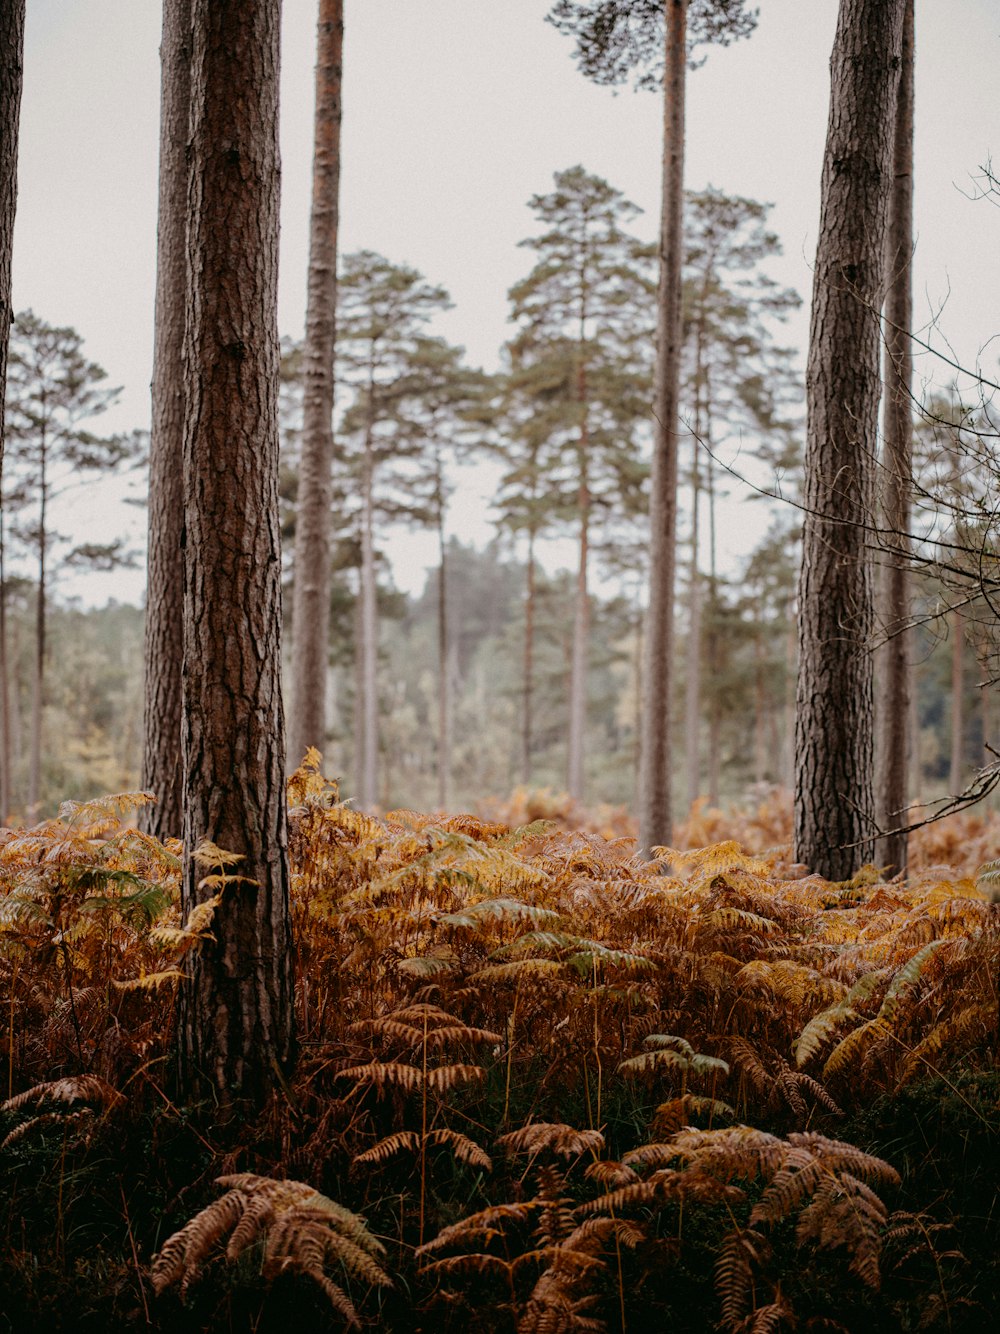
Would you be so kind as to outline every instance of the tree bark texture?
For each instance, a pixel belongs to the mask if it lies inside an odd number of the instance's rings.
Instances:
[[[4,406],[6,399],[7,361],[10,328],[13,316],[12,289],[12,258],[17,189],[17,169],[20,107],[22,90],[25,0],[6,0],[0,7],[0,480],[2,476],[4,445]],[[3,675],[2,752],[0,758],[0,823],[7,818],[11,796],[10,777],[11,754],[8,667],[6,648],[5,591],[0,591],[0,651]]]
[[[32,677],[27,814],[28,825],[34,824],[38,820],[40,804],[41,762],[44,702],[44,683],[46,652],[48,509],[48,468],[47,429],[44,422],[41,427],[39,461],[39,488],[38,573],[36,593],[34,647]]]
[[[570,671],[567,772],[567,785],[570,798],[583,802],[585,790],[585,741],[587,713],[590,619],[588,578],[590,515],[591,503],[588,470],[589,430],[586,367],[581,361],[577,376],[577,396],[581,414],[580,435],[578,448],[579,476],[577,510],[579,523],[578,558]],[[585,309],[581,314],[580,342],[582,346],[586,315]]]
[[[528,529],[528,546],[526,570],[525,617],[522,669],[522,693],[523,699],[522,730],[521,781],[524,786],[530,785],[532,773],[534,653],[536,583],[535,556],[535,531],[533,527]]]
[[[892,136],[900,65],[904,0],[841,0],[831,64],[831,102],[821,188],[821,212],[813,291],[807,379],[807,439],[804,492],[805,516],[799,590],[799,667],[796,713],[795,858],[830,880],[844,879],[873,856],[873,678],[874,580],[866,545],[873,512],[878,405],[880,396],[879,319],[885,269],[885,243],[892,164]]]
[[[702,630],[701,626],[702,594],[699,561],[700,462],[699,455],[701,432],[701,403],[699,386],[695,406],[695,429],[692,441],[692,509],[691,554],[689,571],[688,614],[685,695],[685,745],[686,799],[689,810],[698,797],[700,788],[701,659]]]
[[[442,462],[439,455],[436,460],[436,502],[439,553],[437,627],[438,675],[438,743],[437,750],[438,772],[438,808],[443,811],[447,810],[450,796],[451,750],[451,664],[449,660],[449,636],[447,598],[447,558],[444,525],[444,504]]]
[[[357,714],[358,734],[355,748],[359,802],[362,809],[372,811],[378,803],[378,628],[377,589],[374,544],[374,498],[373,494],[374,448],[372,437],[373,423],[369,419],[364,448],[362,484],[360,594],[359,632],[357,650],[360,696]],[[369,385],[369,394],[374,394],[374,385]]]
[[[656,360],[654,390],[654,433],[650,509],[650,576],[644,663],[639,801],[639,849],[647,855],[653,846],[669,844],[671,836],[671,772],[672,762],[671,703],[673,672],[673,609],[676,556],[679,376],[681,343],[681,278],[683,251],[683,189],[687,0],[665,0],[664,132]]]
[[[181,744],[184,569],[183,547],[183,451],[186,371],[184,365],[185,303],[187,264],[187,150],[190,106],[191,0],[165,0],[161,49],[161,103],[156,293],[148,506],[147,581],[144,645],[143,788],[156,794],[157,802],[140,809],[140,828],[158,837],[180,837],[183,826]]]
[[[951,645],[950,704],[950,745],[949,790],[952,794],[960,794],[964,785],[965,757],[964,735],[965,727],[965,701],[964,660],[965,638],[963,617],[957,608],[952,610],[949,617]]]
[[[876,734],[876,792],[879,827],[888,830],[905,824],[904,814],[909,800],[909,704],[912,685],[908,559],[912,485],[912,354],[911,341],[912,307],[914,78],[914,0],[905,0],[901,73],[897,97],[893,145],[894,174],[889,209],[883,373],[883,432],[882,509],[886,531],[883,541],[888,550],[882,580],[882,621],[889,639],[877,660]],[[894,834],[877,841],[877,862],[899,873],[907,870],[907,834]]]
[[[290,762],[297,766],[310,745],[322,750],[326,739],[326,688],[330,610],[334,371],[333,365],[336,323],[343,25],[343,0],[320,0],[318,16],[314,158],[305,339],[303,351],[303,430],[296,513],[292,623]]]
[[[183,716],[185,855],[181,904],[185,914],[212,892],[194,855],[203,839],[242,856],[236,881],[222,886],[211,929],[215,939],[195,955],[181,994],[179,1037],[182,1086],[186,1092],[210,1091],[225,1104],[238,1097],[261,1099],[293,1057],[292,972],[284,779],[284,726],[280,686],[281,572],[278,509],[278,343],[276,313],[279,174],[277,129],[280,0],[193,0],[186,356],[188,383],[184,436],[185,562]]]

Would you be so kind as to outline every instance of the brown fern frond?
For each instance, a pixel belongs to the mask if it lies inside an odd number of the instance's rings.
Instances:
[[[48,1104],[60,1104],[71,1105],[86,1103],[97,1109],[106,1111],[125,1100],[124,1096],[98,1075],[85,1074],[78,1076],[70,1076],[57,1080],[37,1084],[0,1104],[0,1111],[9,1112],[18,1111],[28,1107],[42,1107]]]
[[[574,1158],[586,1153],[599,1153],[605,1146],[604,1136],[597,1130],[580,1130],[562,1123],[546,1123],[536,1122],[498,1137],[496,1143],[512,1154],[526,1154],[531,1157],[544,1153],[563,1158]]]
[[[448,1128],[438,1128],[427,1133],[427,1144],[432,1147],[447,1146],[458,1161],[489,1172],[492,1168],[492,1161],[482,1148],[467,1136]]]
[[[357,1164],[371,1164],[380,1165],[399,1152],[416,1152],[419,1148],[421,1136],[416,1132],[403,1130],[384,1138],[368,1149],[355,1155],[353,1161]]]
[[[763,1234],[752,1228],[744,1229],[736,1228],[724,1237],[716,1259],[715,1272],[715,1289],[720,1299],[722,1320],[730,1329],[737,1327],[745,1316],[753,1284],[753,1266],[761,1264],[770,1254],[769,1243]]]
[[[538,1209],[538,1201],[529,1201],[496,1205],[477,1212],[446,1227],[435,1237],[417,1248],[415,1253],[419,1258],[449,1246],[471,1245],[474,1241],[486,1244],[503,1235],[502,1224],[509,1222],[525,1223]]]
[[[487,1073],[482,1066],[460,1063],[456,1063],[427,1069],[426,1079],[428,1090],[437,1093],[445,1093],[460,1084],[484,1079]]]
[[[0,1151],[7,1149],[44,1126],[59,1126],[65,1133],[71,1127],[76,1130],[85,1132],[84,1139],[88,1138],[94,1122],[93,1108],[85,1107],[73,1111],[65,1112],[57,1112],[53,1111],[41,1113],[18,1125],[0,1141]]]
[[[633,1169],[622,1162],[603,1160],[597,1160],[586,1167],[584,1174],[587,1179],[595,1181],[604,1191],[636,1182],[639,1178]]]
[[[285,1271],[299,1271],[316,1281],[331,1302],[353,1324],[358,1318],[345,1292],[324,1273],[324,1264],[335,1259],[348,1272],[375,1286],[391,1283],[378,1261],[385,1249],[367,1230],[362,1219],[300,1181],[280,1181],[243,1172],[218,1178],[219,1184],[228,1188],[226,1194],[198,1214],[166,1242],[152,1264],[152,1283],[157,1294],[180,1279],[181,1297],[201,1273],[214,1248],[229,1233],[225,1256],[232,1262],[261,1236],[266,1236],[263,1273],[268,1280]]]
[[[413,1092],[423,1086],[423,1072],[417,1067],[400,1062],[371,1062],[367,1064],[348,1067],[337,1072],[337,1078],[346,1079],[354,1079],[359,1085],[369,1084],[375,1087],[380,1093],[389,1087],[395,1087],[407,1092]]]

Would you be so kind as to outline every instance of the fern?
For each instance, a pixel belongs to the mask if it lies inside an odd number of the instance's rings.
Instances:
[[[232,1263],[263,1238],[264,1242],[263,1276],[269,1280],[284,1272],[300,1272],[314,1281],[350,1325],[359,1325],[360,1319],[345,1290],[327,1274],[327,1267],[336,1262],[347,1274],[375,1287],[392,1283],[381,1264],[384,1248],[359,1217],[300,1181],[280,1181],[245,1173],[217,1178],[227,1192],[168,1239],[152,1263],[153,1290],[158,1294],[178,1282],[182,1299],[202,1273],[212,1254],[228,1236],[225,1258]]]

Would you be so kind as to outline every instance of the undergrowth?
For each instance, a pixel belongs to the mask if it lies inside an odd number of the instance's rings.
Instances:
[[[997,1077],[999,911],[971,876],[928,868],[887,884],[872,867],[842,885],[799,873],[782,847],[754,857],[729,838],[645,864],[629,838],[475,817],[393,812],[379,821],[341,804],[313,758],[289,783],[300,1060],[293,1081],[253,1120],[215,1121],[210,1107],[180,1107],[173,1088],[172,1038],[180,955],[210,939],[204,922],[178,918],[179,852],[122,825],[141,793],[63,809],[57,821],[0,835],[0,1011],[2,1042],[0,1329],[339,1329],[352,1322],[399,1330],[540,1331],[985,1329],[998,1294]]]

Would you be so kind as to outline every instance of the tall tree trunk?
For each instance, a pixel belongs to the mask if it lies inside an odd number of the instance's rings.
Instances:
[[[377,673],[378,637],[377,595],[373,527],[373,423],[369,417],[364,444],[362,487],[360,596],[359,681],[361,688],[357,753],[359,799],[362,808],[369,811],[378,805],[378,688]]]
[[[305,339],[303,351],[303,428],[296,517],[292,626],[290,762],[298,765],[310,745],[322,750],[326,740],[326,693],[330,610],[334,373],[340,161],[343,0],[320,0],[318,13],[314,159]]]
[[[32,826],[37,821],[40,807],[40,788],[46,642],[47,544],[47,516],[48,492],[46,426],[41,425],[39,476],[39,551],[32,680],[27,813],[27,823]]]
[[[0,481],[2,477],[4,442],[4,424],[9,336],[13,316],[12,295],[12,256],[17,194],[17,171],[20,109],[23,79],[23,61],[25,0],[5,0],[0,7]]]
[[[181,749],[182,675],[182,638],[177,631],[183,620],[184,580],[183,525],[183,452],[186,374],[184,364],[187,195],[187,148],[189,133],[191,40],[191,0],[164,0],[161,51],[161,102],[156,292],[148,505],[147,584],[144,635],[144,693],[142,787],[156,794],[157,803],[140,808],[140,828],[160,838],[180,836],[183,822]]]
[[[438,806],[442,811],[448,809],[450,782],[451,748],[451,723],[450,668],[448,651],[447,572],[444,521],[444,499],[441,458],[436,457],[436,493],[437,529],[439,552],[437,633],[438,647]]]
[[[579,484],[578,491],[579,548],[570,675],[567,774],[567,786],[570,797],[577,801],[583,801],[585,789],[585,769],[584,765],[587,704],[590,614],[588,580],[590,511],[591,505],[589,486],[589,419],[586,366],[582,359],[578,368],[576,390],[580,413],[580,433],[578,447]],[[580,316],[580,343],[584,340],[586,313],[585,307]]]
[[[522,782],[526,787],[531,783],[533,738],[532,727],[534,656],[534,641],[536,598],[535,529],[529,526],[526,577],[525,617],[522,674],[522,691],[523,703],[522,726]]]
[[[878,312],[883,294],[886,228],[892,167],[892,137],[902,42],[904,0],[841,0],[831,64],[831,102],[821,188],[821,214],[814,277],[807,379],[807,441],[804,494],[805,514],[799,593],[799,670],[796,725],[795,858],[830,880],[844,879],[873,856],[873,683],[871,644],[874,621],[873,579],[865,532],[873,517],[875,453],[880,392]]]
[[[6,825],[11,808],[12,790],[11,704],[7,625],[6,545],[2,503],[0,503],[0,825]]]
[[[764,626],[759,620],[754,628],[754,781],[758,787],[766,781],[768,767],[768,744],[766,739],[768,707],[767,691],[765,680],[765,649]],[[773,710],[770,717],[773,724]],[[772,746],[774,738],[772,725]]]
[[[960,793],[964,786],[965,764],[964,729],[965,718],[964,683],[964,656],[965,642],[963,618],[957,608],[952,610],[950,617],[951,655],[950,703],[950,746],[949,791],[953,794]]]
[[[695,409],[695,429],[692,441],[692,519],[686,665],[685,698],[685,757],[687,806],[691,807],[699,794],[700,782],[701,662],[701,581],[699,565],[700,443],[702,433],[700,391],[699,385]]]
[[[909,703],[911,688],[908,560],[912,481],[911,341],[912,307],[914,68],[914,0],[905,0],[901,73],[897,98],[893,146],[894,182],[890,198],[887,267],[888,290],[885,311],[885,345],[883,361],[884,457],[882,506],[889,548],[882,581],[883,619],[889,638],[878,660],[876,704],[876,793],[879,827],[889,829],[905,824],[903,815],[909,799]],[[878,840],[876,855],[878,862],[898,872],[907,870],[907,835],[895,834]]]
[[[642,732],[639,795],[639,850],[647,855],[654,845],[669,844],[671,836],[671,769],[672,765],[671,704],[673,673],[673,613],[676,549],[679,368],[681,344],[681,275],[683,252],[683,183],[687,0],[665,0],[664,129],[656,358],[654,396],[654,436],[650,508],[650,572],[643,686]]]
[[[240,5],[193,0],[186,357],[188,384],[184,437],[184,510],[185,560],[183,737],[184,777],[184,858],[181,907],[185,916],[212,893],[196,851],[204,841],[241,856],[235,880],[221,889],[210,927],[215,940],[189,956],[189,976],[182,985],[179,1036],[181,1083],[185,1092],[211,1092],[224,1106],[241,1097],[261,1100],[293,1057],[293,976],[288,894],[284,727],[280,675],[281,606],[277,404],[279,353],[276,314],[279,198],[278,107],[280,0],[244,0]]]
[[[706,657],[714,674],[720,669],[719,599],[718,595],[717,556],[716,499],[714,464],[711,447],[711,417],[706,409],[705,436],[709,446],[706,464],[706,486],[708,502],[709,534],[709,602],[708,633],[706,639]],[[717,681],[709,700],[708,796],[710,806],[718,806],[720,801],[721,737],[721,691]],[[710,405],[709,389],[706,382],[706,398]]]

